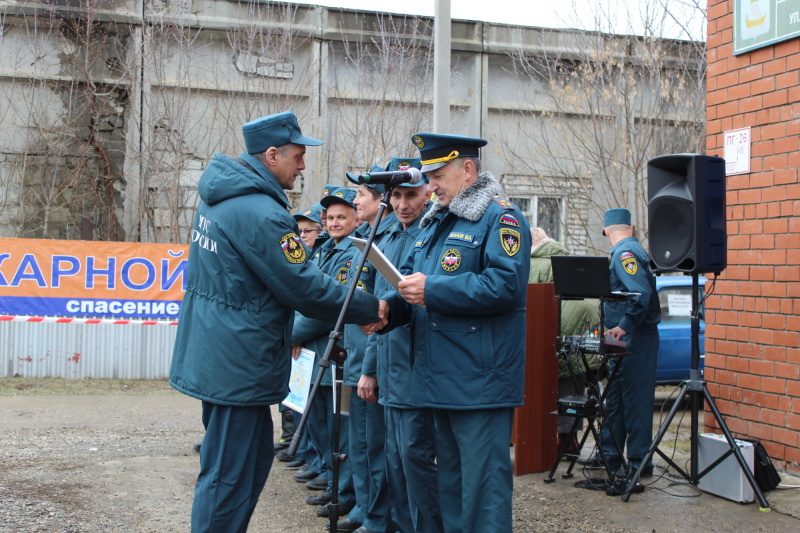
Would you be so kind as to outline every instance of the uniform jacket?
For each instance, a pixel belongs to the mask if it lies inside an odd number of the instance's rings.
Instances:
[[[399,326],[385,334],[369,336],[362,368],[362,374],[378,378],[379,402],[384,405],[397,408],[407,407],[408,388],[411,374],[411,331],[409,325]],[[397,220],[381,243],[381,250],[394,265],[402,265],[410,254],[418,236],[422,230],[417,222],[404,230],[402,223]],[[374,293],[379,299],[393,288],[384,276],[377,272]]]
[[[525,350],[525,310],[531,241],[528,222],[516,207],[498,195],[499,185],[490,173],[483,173],[446,208],[436,205],[426,214],[421,223],[423,230],[415,243],[413,252],[403,267],[403,273],[421,272],[427,276],[425,288],[425,306],[409,306],[395,291],[386,296],[390,306],[390,328],[412,321],[412,369],[407,402],[411,406],[457,409],[475,409],[520,406],[523,401]]]
[[[189,256],[187,290],[184,298],[170,372],[170,384],[179,391],[202,400],[225,405],[251,406],[277,403],[287,396],[290,367],[290,345],[294,308],[319,318],[335,318],[345,299],[345,290],[306,259],[308,251],[299,238],[296,222],[288,212],[288,201],[276,179],[256,158],[244,153],[238,160],[216,153],[199,180],[198,187],[201,200],[192,229]],[[348,319],[369,324],[377,319],[377,302],[371,295],[360,294]]]
[[[336,325],[337,314],[325,320],[318,320],[300,313],[296,314],[292,337],[292,344],[298,344],[315,353],[315,359],[313,368],[312,379],[316,380],[320,369],[319,364],[323,357],[330,339],[329,335]],[[337,244],[333,239],[329,240],[318,249],[312,260],[327,276],[346,290],[345,284],[347,277],[347,263],[357,248],[349,238],[344,238]],[[321,385],[332,386],[332,365],[324,374]],[[350,310],[359,304],[354,293],[354,299],[351,303]],[[341,339],[338,344],[344,348],[344,344]],[[368,294],[365,291],[356,291],[356,293]]]
[[[366,349],[368,336],[362,333],[359,327],[351,324],[345,326],[344,341],[344,347],[347,351],[347,358],[345,362],[343,383],[351,387],[357,386],[362,373],[362,365]],[[375,282],[377,269],[367,260],[359,277],[358,288],[374,295]],[[394,213],[390,213],[380,221],[375,239],[373,243],[383,251],[383,240],[391,227],[398,221]],[[362,253],[357,247],[352,246],[353,252],[346,265],[348,267],[347,278],[345,282],[349,284],[354,277],[356,268],[361,259]],[[368,225],[362,233],[364,239],[368,238],[371,229]]]
[[[611,250],[610,278],[613,291],[637,292],[642,295],[630,303],[606,303],[604,309],[605,326],[609,329],[618,326],[625,330],[627,334],[657,334],[657,325],[661,319],[660,306],[658,300],[655,278],[649,268],[649,257],[635,237],[628,237],[618,242]]]

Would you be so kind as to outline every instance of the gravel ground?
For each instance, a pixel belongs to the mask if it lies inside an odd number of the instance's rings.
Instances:
[[[114,380],[32,380],[8,377],[0,382],[0,532],[187,532],[198,459],[191,446],[202,438],[199,401],[174,392],[162,381],[125,382]],[[774,510],[762,513],[756,504],[740,505],[705,493],[669,477],[655,478],[643,494],[634,494],[628,503],[599,491],[575,487],[575,482],[585,478],[579,468],[573,479],[544,484],[545,473],[515,477],[514,532],[669,532],[696,531],[749,532],[800,531],[800,492],[779,489],[766,494]],[[293,479],[282,463],[276,462],[251,523],[250,532],[323,532],[328,521],[315,516],[314,509],[303,502],[311,492]],[[782,474],[785,483],[800,485],[797,478]],[[678,452],[679,463],[687,458]]]

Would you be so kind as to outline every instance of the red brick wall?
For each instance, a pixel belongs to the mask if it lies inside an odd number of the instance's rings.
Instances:
[[[723,157],[723,131],[751,126],[751,173],[727,177],[728,266],[717,281],[714,295],[707,302],[705,375],[710,391],[733,435],[760,439],[772,457],[790,469],[800,469],[800,63],[800,37],[737,56],[733,56],[733,0],[708,0],[708,37],[707,154]],[[705,419],[708,430],[716,429],[715,419],[707,412]]]

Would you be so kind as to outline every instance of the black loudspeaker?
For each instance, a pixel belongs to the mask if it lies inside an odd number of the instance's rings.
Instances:
[[[667,272],[676,271],[691,273],[721,272],[726,266],[725,168],[725,162],[722,158],[695,154],[677,154],[655,157],[648,162],[648,214],[650,255],[655,271]]]

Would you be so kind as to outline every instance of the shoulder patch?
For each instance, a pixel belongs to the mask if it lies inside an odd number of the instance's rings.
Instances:
[[[638,265],[636,259],[634,255],[628,252],[621,254],[620,258],[622,265],[624,269],[628,274],[633,275],[637,273],[638,269]]]
[[[513,216],[509,214],[503,214],[500,219],[500,223],[503,224],[515,227],[520,227],[520,225],[517,219]]]
[[[287,261],[293,264],[299,264],[304,262],[306,258],[306,254],[305,247],[299,236],[298,236],[293,232],[284,235],[280,241],[281,248]]]
[[[515,209],[513,205],[505,199],[499,196],[500,195],[495,195],[493,199],[493,201],[506,210],[511,210]]]
[[[514,256],[520,249],[520,232],[507,228],[500,228],[500,234],[501,244],[504,251],[510,256]]]

